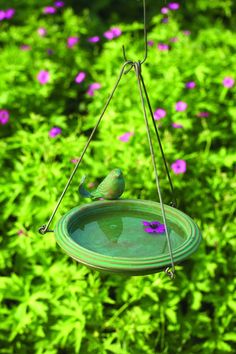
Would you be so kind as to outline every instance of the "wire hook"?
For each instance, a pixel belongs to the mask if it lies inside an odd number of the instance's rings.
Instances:
[[[141,63],[139,64],[143,64],[146,61],[148,53],[147,39],[147,35],[146,20],[146,2],[147,1],[143,0],[143,10],[144,26],[144,57],[142,61],[138,61]],[[122,49],[123,53],[123,57],[126,63],[128,61],[127,59],[125,47],[123,44]]]

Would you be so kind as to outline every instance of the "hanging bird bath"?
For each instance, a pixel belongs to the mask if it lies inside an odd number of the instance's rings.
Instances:
[[[55,232],[56,239],[58,243],[69,256],[91,268],[102,271],[127,275],[144,275],[154,273],[162,270],[172,263],[170,257],[166,236],[165,233],[161,234],[149,233],[145,232],[142,222],[144,220],[162,220],[162,214],[160,204],[156,202],[143,200],[127,200],[108,201],[99,201],[77,207],[66,213],[59,221],[56,225]],[[175,208],[165,205],[165,209],[168,229],[171,240],[172,252],[175,263],[179,263],[196,251],[201,240],[200,232],[197,226],[190,217]]]
[[[174,279],[175,263],[181,262],[197,250],[201,240],[201,234],[195,222],[188,216],[176,208],[177,204],[172,183],[160,138],[142,74],[142,64],[147,60],[147,44],[145,0],[143,0],[144,18],[144,37],[145,51],[143,60],[136,61],[128,60],[123,46],[124,63],[114,87],[94,128],[91,133],[85,146],[47,224],[42,226],[38,231],[42,234],[50,233],[49,227],[70,184],[107,109],[119,84],[122,77],[133,69],[136,75],[146,130],[155,177],[158,195],[160,203],[154,201],[117,199],[122,194],[125,185],[123,180],[114,182],[113,178],[123,178],[120,169],[115,169],[101,184],[94,193],[87,192],[83,186],[85,178],[82,179],[79,190],[82,195],[92,197],[104,196],[105,199],[116,199],[95,202],[77,207],[66,213],[56,225],[55,234],[57,242],[68,255],[89,267],[102,271],[130,275],[143,275],[157,272],[164,269],[170,277]],[[157,140],[172,194],[172,200],[169,206],[163,204],[156,163],[156,158],[150,128],[150,123],[148,119],[147,108],[148,108],[152,124]],[[158,226],[164,232],[157,233]],[[145,224],[149,226],[149,230],[144,228]],[[107,188],[110,182],[112,189]]]

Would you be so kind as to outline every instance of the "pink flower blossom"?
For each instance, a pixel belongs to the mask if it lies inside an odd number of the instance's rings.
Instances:
[[[166,7],[162,7],[164,8],[161,8],[161,13],[163,14],[167,14],[169,11],[170,10]]]
[[[113,33],[109,30],[105,32],[104,33],[103,35],[106,39],[111,40],[115,37],[114,36]]]
[[[5,125],[9,120],[9,112],[6,110],[0,110],[0,124]]]
[[[166,44],[160,43],[159,42],[157,46],[160,51],[168,51],[169,50],[169,46]]]
[[[119,140],[123,142],[128,142],[130,138],[133,134],[132,132],[127,132],[117,138],[119,139]]]
[[[43,12],[45,14],[52,14],[56,13],[56,8],[52,6],[46,6],[48,7],[44,7]]]
[[[187,82],[185,86],[187,89],[192,89],[196,87],[196,83],[193,81],[189,81],[191,82]]]
[[[189,36],[191,33],[192,32],[188,30],[184,30],[183,33],[184,35]]]
[[[113,34],[115,38],[120,36],[122,33],[121,29],[117,27],[113,28],[112,27],[111,31]]]
[[[177,112],[178,111],[185,111],[187,108],[187,103],[182,101],[178,101],[180,102],[177,102],[175,106]]]
[[[44,85],[45,84],[49,81],[50,77],[50,76],[49,72],[45,70],[41,70],[41,72],[40,70],[37,76],[37,80],[38,80],[40,84]]]
[[[160,108],[158,108],[154,113],[154,118],[155,120],[159,120],[165,117],[166,115],[166,111],[164,109]]]
[[[175,162],[171,164],[171,167],[174,173],[177,174],[181,174],[186,172],[186,167],[187,165],[185,160],[176,160]]]
[[[178,10],[180,6],[179,3],[175,2],[172,2],[168,4],[168,8],[171,10]]]
[[[23,44],[23,45],[20,46],[20,49],[23,51],[27,51],[31,50],[31,46]]]
[[[101,88],[101,84],[99,83],[92,83],[91,85],[90,83],[88,90],[87,89],[87,94],[90,96],[94,96],[94,91],[99,89]]]
[[[25,230],[21,229],[17,231],[17,235],[20,236],[26,236],[27,237],[28,236]]]
[[[182,125],[178,123],[172,123],[172,127],[175,128],[183,128],[183,125]]]
[[[4,20],[5,19],[10,19],[14,16],[15,12],[15,9],[11,8],[8,9],[4,11],[5,10],[0,10],[0,21]]]
[[[80,158],[73,158],[75,159],[71,159],[71,163],[76,164],[80,161]]]
[[[37,33],[38,31],[39,36],[43,37],[44,36],[48,33],[47,32],[45,28],[41,27],[42,28],[38,28]]]
[[[10,8],[6,10],[5,13],[5,19],[10,19],[14,16],[15,12],[15,9],[11,8]]]
[[[57,127],[54,127],[50,129],[49,133],[49,137],[54,138],[58,135],[61,134],[61,130],[62,132],[61,128]]]
[[[98,36],[92,36],[94,37],[89,37],[88,40],[88,42],[92,43],[96,43],[100,41],[100,37]]]
[[[169,18],[167,17],[165,17],[162,19],[162,23],[168,23],[169,22]]]
[[[65,5],[63,1],[55,1],[54,4],[54,6],[60,8],[58,7],[63,7]]]
[[[142,221],[143,225],[146,226],[147,226],[144,230],[145,232],[150,233],[155,233],[160,234],[165,232],[165,225],[160,223],[159,221],[154,221],[148,222],[150,221]]]
[[[227,88],[230,88],[234,86],[235,80],[231,77],[225,77],[222,82],[223,86]]]
[[[199,112],[197,115],[197,117],[209,117],[209,112]]]
[[[120,28],[116,27],[114,28],[113,28],[105,32],[104,33],[103,35],[106,39],[111,40],[118,37],[122,34],[122,30],[121,32]]]
[[[1,10],[0,11],[0,21],[4,20],[5,18],[5,11]]]
[[[78,84],[84,81],[86,77],[86,73],[84,72],[79,72],[76,77],[75,80],[76,83]]]
[[[79,41],[79,38],[77,37],[69,37],[67,40],[67,45],[70,49],[71,48],[76,45]]]
[[[170,42],[178,42],[179,41],[178,37],[172,37],[171,39],[170,37]]]
[[[154,45],[154,41],[153,40],[149,40],[147,43],[148,46],[153,46]]]

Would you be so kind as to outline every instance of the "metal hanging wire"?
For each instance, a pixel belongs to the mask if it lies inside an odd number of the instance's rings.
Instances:
[[[112,99],[115,92],[124,73],[126,66],[131,64],[131,62],[130,61],[126,61],[122,66],[119,76],[111,93],[105,105],[101,114],[86,143],[80,157],[73,170],[59,199],[56,205],[48,222],[44,225],[39,228],[39,233],[44,235],[45,234],[49,232],[53,232],[53,230],[49,230],[50,225],[60,205],[62,200],[66,193],[71,183],[74,176],[78,169],[83,158],[98,127]]]
[[[168,179],[171,190],[172,196],[171,206],[177,206],[173,185],[169,172],[163,149],[157,127],[155,121],[149,98],[142,74],[141,69],[142,64],[146,61],[148,54],[146,17],[146,2],[143,0],[144,35],[144,58],[140,61],[133,61],[127,59],[125,47],[122,45],[123,56],[125,61],[123,64],[112,91],[103,109],[101,114],[86,143],[79,159],[74,168],[54,209],[50,218],[47,223],[39,228],[39,233],[43,235],[49,232],[53,232],[53,230],[49,230],[50,225],[71,183],[74,176],[77,171],[95,133],[108,107],[119,84],[121,80],[122,76],[134,69],[137,79],[138,86],[145,123],[154,171],[158,195],[160,202],[162,215],[164,223],[171,263],[171,267],[167,267],[165,271],[172,280],[175,276],[175,268],[171,243],[169,232],[166,219],[165,210],[162,198],[157,169],[155,156],[151,134],[145,103],[145,99],[151,116],[156,136],[161,153]]]
[[[140,61],[140,64],[142,64],[146,61],[148,54],[147,36],[147,32],[146,17],[146,5],[145,0],[143,0],[143,21],[144,27],[143,25],[144,35],[144,57],[142,61]],[[126,63],[128,60],[126,56],[126,52],[124,44],[122,47],[124,60]],[[132,68],[131,66],[130,71]],[[132,62],[133,64],[133,61]]]
[[[166,273],[172,278],[174,278],[175,269],[172,250],[171,244],[168,227],[167,226],[166,216],[163,202],[160,187],[155,157],[151,135],[145,104],[143,92],[143,84],[142,86],[143,81],[141,73],[141,62],[134,62],[134,69],[136,73],[141,101],[143,112],[146,128],[150,150],[154,170],[157,189],[161,207],[162,215],[164,223],[167,240],[169,252],[171,260],[171,268],[166,268]]]
[[[140,77],[147,102],[149,110],[152,120],[156,136],[161,153],[165,168],[172,195],[172,201],[170,202],[170,206],[177,207],[177,202],[174,191],[173,185],[169,171],[165,157],[161,141],[156,124],[148,95],[144,80],[141,74],[141,68],[140,71]],[[146,2],[147,1],[143,0],[143,12],[144,34],[144,57],[142,61],[138,61],[139,64],[140,62],[140,67],[146,60],[148,56],[147,34],[146,13]],[[125,46],[123,44],[122,48],[124,61],[126,62],[130,62],[131,64],[130,68],[126,71],[123,73],[126,74],[134,67],[135,62],[127,59]]]

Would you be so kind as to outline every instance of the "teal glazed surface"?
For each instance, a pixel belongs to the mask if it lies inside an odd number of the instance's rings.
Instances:
[[[126,275],[140,275],[149,274],[160,271],[171,263],[167,241],[166,234],[148,233],[144,231],[144,227],[141,221],[156,221],[163,222],[160,204],[152,201],[138,200],[117,200],[113,201],[99,201],[77,207],[66,213],[58,222],[55,229],[55,234],[57,242],[68,255],[91,268],[107,272],[118,273]],[[165,205],[166,219],[172,247],[174,262],[178,263],[190,256],[192,253],[196,251],[201,241],[201,234],[195,222],[187,215],[175,208]]]

